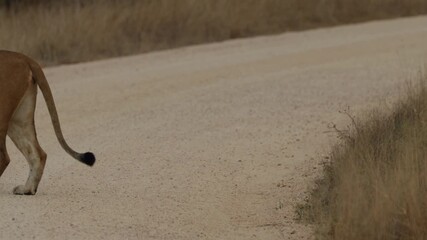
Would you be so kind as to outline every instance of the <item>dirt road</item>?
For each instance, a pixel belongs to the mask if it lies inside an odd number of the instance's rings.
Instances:
[[[8,147],[12,161],[0,181],[0,239],[312,239],[310,228],[294,222],[294,206],[304,199],[306,191],[320,172],[322,157],[336,140],[333,133],[328,133],[328,123],[346,124],[347,119],[337,112],[350,106],[356,112],[374,105],[383,104],[397,95],[398,89],[423,62],[427,54],[427,17],[379,22],[228,42],[76,65],[47,68],[46,72],[55,96],[65,136],[71,146],[80,151],[92,151],[97,154],[98,161],[92,169],[66,156],[56,141],[44,102],[39,94],[36,122],[40,142],[49,156],[45,173],[36,196],[15,196],[11,194],[13,187],[24,182],[28,171],[27,163],[9,140]]]

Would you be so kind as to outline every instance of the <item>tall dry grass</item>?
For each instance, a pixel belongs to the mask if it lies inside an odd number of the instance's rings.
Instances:
[[[388,113],[373,111],[361,120],[354,119],[350,131],[339,131],[343,143],[335,147],[332,153],[331,162],[326,165],[323,178],[317,182],[317,186],[313,191],[306,204],[299,206],[298,213],[305,219],[315,223],[318,239],[355,240],[365,239],[380,240],[392,239],[403,240],[427,239],[427,90],[424,80],[421,84],[410,87],[407,97],[400,102]]]
[[[0,49],[5,49],[23,52],[45,63],[69,63],[144,52],[187,45],[266,34],[272,34],[292,30],[296,30],[354,22],[427,13],[427,1],[423,0],[267,0],[101,0],[65,0],[61,1],[43,0],[20,0],[21,4],[15,6],[10,11],[0,6]]]

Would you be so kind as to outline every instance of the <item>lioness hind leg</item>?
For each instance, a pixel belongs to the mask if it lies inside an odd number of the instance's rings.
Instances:
[[[30,169],[28,178],[25,185],[21,185],[14,188],[13,193],[21,195],[34,195],[36,192],[44,170],[46,159],[46,154],[39,145],[37,140],[35,131],[34,124],[23,125],[14,123],[11,127],[12,130],[9,131],[9,135],[12,140],[20,151],[22,152],[26,159],[29,164]]]
[[[34,123],[34,114],[36,99],[36,86],[32,84],[25,94],[20,104],[16,110],[10,122],[8,134],[19,150],[22,152],[29,164],[30,170],[28,178],[25,185],[21,185],[14,188],[13,193],[16,194],[34,195],[36,192],[44,170],[46,159],[46,155],[39,145],[36,134]]]

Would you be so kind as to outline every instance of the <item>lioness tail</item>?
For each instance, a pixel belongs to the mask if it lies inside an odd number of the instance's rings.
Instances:
[[[42,93],[46,103],[49,112],[54,129],[55,133],[60,144],[65,151],[74,158],[81,162],[90,166],[93,166],[96,160],[94,154],[90,152],[83,153],[79,153],[73,150],[66,142],[63,136],[56,108],[51,90],[48,84],[45,76],[39,64],[32,60],[28,58],[29,65],[31,70],[33,74],[33,78],[39,87]]]

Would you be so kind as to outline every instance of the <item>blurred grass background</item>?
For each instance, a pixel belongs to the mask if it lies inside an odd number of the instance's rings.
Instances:
[[[378,19],[417,15],[427,13],[427,0],[257,0],[93,0],[2,0],[0,6],[0,49],[19,51],[31,56],[44,64],[72,63],[140,53],[188,45],[291,31]]]

